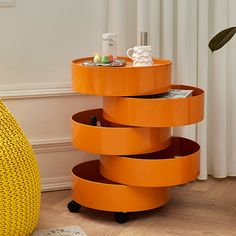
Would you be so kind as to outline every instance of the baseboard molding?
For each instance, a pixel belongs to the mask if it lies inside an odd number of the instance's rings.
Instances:
[[[36,155],[39,154],[52,153],[52,155],[54,155],[53,153],[62,152],[66,152],[75,150],[72,146],[71,140],[67,139],[60,139],[56,140],[44,140],[31,142],[32,147]],[[61,177],[56,177],[42,178],[41,181],[41,188],[42,192],[47,191],[53,191],[57,190],[70,189],[71,187],[71,177],[69,176],[63,176]],[[55,163],[56,167],[57,163]]]
[[[97,159],[99,157],[95,154],[90,154],[87,156],[82,152],[78,152],[78,150],[73,147],[70,139],[64,138],[65,139],[45,140],[31,141],[31,144],[35,153],[37,157],[38,163],[40,168],[41,176],[41,192],[60,190],[71,189],[71,183],[72,178],[70,174],[71,172],[71,168],[79,163],[86,161],[93,160]],[[58,170],[56,172],[52,171],[54,169]]]
[[[62,96],[70,96],[81,95],[83,94],[75,93],[72,89],[71,83],[43,83],[41,84],[11,84],[1,85],[0,88],[0,99],[6,100],[11,99],[17,99],[36,98]]]
[[[60,190],[71,189],[71,177],[69,176],[64,176],[64,177],[46,178],[41,179],[41,190],[42,192],[51,191]]]
[[[30,142],[34,151],[36,154],[47,153],[63,152],[67,151],[71,151],[75,150],[72,145],[72,143],[71,139],[57,139],[53,140],[46,140],[32,141]]]

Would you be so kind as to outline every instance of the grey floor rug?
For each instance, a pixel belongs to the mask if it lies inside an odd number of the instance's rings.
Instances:
[[[87,234],[78,226],[72,226],[74,227],[57,228],[49,229],[37,230],[32,233],[31,236],[87,236]]]

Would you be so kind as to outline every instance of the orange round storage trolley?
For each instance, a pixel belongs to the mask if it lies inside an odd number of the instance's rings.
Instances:
[[[128,219],[128,212],[141,211],[157,208],[167,203],[170,196],[169,190],[171,186],[187,183],[196,179],[199,173],[200,146],[194,141],[179,137],[171,137],[171,127],[193,124],[199,122],[203,119],[204,105],[204,91],[195,87],[183,85],[171,85],[172,61],[153,59],[153,66],[133,67],[130,59],[122,57],[126,62],[126,66],[120,67],[86,66],[82,63],[93,59],[87,58],[78,59],[72,62],[72,84],[75,91],[82,93],[104,96],[103,108],[83,111],[77,113],[72,116],[72,142],[75,147],[86,152],[101,154],[100,160],[89,161],[76,165],[72,170],[72,201],[68,203],[68,209],[72,212],[78,212],[81,206],[101,210],[115,212],[115,218],[118,223],[125,223]],[[163,97],[159,94],[168,93],[172,90],[192,91],[190,96],[178,98]],[[92,117],[100,121],[99,125],[91,124]]]

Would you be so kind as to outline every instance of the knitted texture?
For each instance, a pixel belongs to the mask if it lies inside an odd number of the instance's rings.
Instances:
[[[17,123],[15,119],[0,100],[0,236],[26,236],[30,235],[36,226],[39,217],[40,201],[40,182],[38,166],[32,148],[23,132]]]

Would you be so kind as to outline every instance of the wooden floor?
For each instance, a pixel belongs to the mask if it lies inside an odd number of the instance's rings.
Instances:
[[[220,235],[227,236],[236,236],[236,178],[230,178],[218,180],[210,178],[206,181],[197,181],[184,185],[172,188],[171,195],[171,199],[168,204],[158,209],[149,211],[129,214],[130,220],[124,224],[119,224],[115,222],[113,213],[98,211],[82,207],[79,213],[70,213],[67,209],[66,205],[70,200],[70,190],[42,193],[42,201],[40,221],[38,225],[39,229],[66,226],[73,226],[78,225],[90,236],[157,236],[175,235],[184,236],[212,235],[216,236]]]

